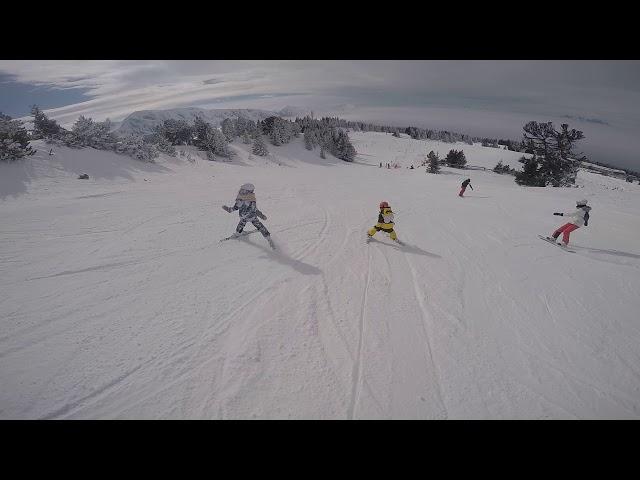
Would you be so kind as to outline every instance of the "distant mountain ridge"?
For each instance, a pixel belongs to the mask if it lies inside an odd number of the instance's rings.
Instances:
[[[161,125],[164,121],[169,119],[182,120],[192,123],[198,115],[207,122],[215,126],[219,126],[224,119],[242,117],[255,121],[262,120],[270,116],[281,116],[280,112],[255,109],[205,109],[194,107],[187,107],[164,110],[147,110],[135,111],[121,121],[114,132],[121,135],[131,134],[142,135],[153,133],[155,127]]]

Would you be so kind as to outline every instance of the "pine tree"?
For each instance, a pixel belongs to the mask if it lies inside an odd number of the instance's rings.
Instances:
[[[312,135],[312,131],[308,129],[304,132],[303,138],[304,137],[305,148],[310,151],[313,150],[314,147]]]
[[[71,129],[71,136],[67,136],[68,146],[77,147],[90,147],[103,150],[113,149],[117,140],[115,136],[111,131],[112,125],[109,119],[102,122],[95,122],[90,118],[80,116]]]
[[[438,174],[440,170],[440,160],[438,154],[431,150],[427,156],[428,162],[428,168],[427,170],[429,173]]]
[[[445,159],[446,165],[450,167],[457,168],[464,168],[467,162],[463,150],[458,151],[453,149],[448,152],[448,153]]]
[[[157,158],[159,154],[158,150],[154,144],[145,141],[143,137],[136,135],[129,135],[124,137],[114,145],[114,149],[117,153],[129,155],[133,158],[143,161],[153,163],[155,158]]]
[[[212,134],[213,127],[208,123],[204,121],[201,117],[197,116],[194,120],[194,124],[192,129],[194,138],[192,143],[199,148],[205,149],[205,147],[209,138]],[[172,123],[169,125],[170,131],[169,129],[170,141],[174,134],[174,128],[170,128],[176,125]],[[165,125],[168,123],[165,121]]]
[[[235,138],[237,134],[236,129],[234,122],[231,118],[225,118],[221,124],[221,130],[227,141],[228,142],[232,142]]]
[[[324,147],[321,147],[320,154],[320,158],[325,159],[326,159],[325,151]]]
[[[9,162],[18,160],[36,153],[29,144],[29,135],[22,122],[18,120],[13,120],[10,116],[0,113],[0,161]]]
[[[531,121],[524,125],[524,143],[527,151],[537,156],[540,164],[537,175],[544,181],[545,185],[566,186],[574,184],[577,173],[579,162],[587,159],[583,155],[572,152],[575,143],[584,138],[583,132],[572,129],[570,131],[567,124],[562,124],[560,132],[555,129],[552,122],[542,123]]]
[[[523,164],[523,170],[515,173],[515,181],[518,185],[533,186],[545,186],[545,179],[540,175],[539,168],[539,160],[535,155],[530,158],[523,157],[518,161]]]
[[[233,153],[229,147],[227,140],[220,130],[214,128],[210,128],[204,133],[204,137],[200,142],[200,148],[207,152],[208,160],[214,160],[216,156],[228,158],[232,157]]]
[[[352,162],[357,154],[356,150],[351,143],[348,137],[347,133],[342,130],[338,130],[334,141],[335,147],[335,151],[334,155],[339,158],[345,161]]]
[[[251,140],[248,133],[245,131],[242,136],[243,142],[245,144],[250,144],[251,142]]]
[[[58,125],[56,121],[48,118],[37,105],[32,105],[31,114],[34,117],[32,139],[51,138],[62,132],[63,128]]]
[[[162,135],[156,133],[150,137],[149,143],[155,144],[156,149],[160,152],[172,157],[176,157],[177,153],[176,149],[168,139]]]
[[[268,155],[268,151],[265,143],[261,135],[257,135],[254,140],[252,151],[253,154],[260,156],[264,156]]]
[[[196,134],[195,131],[195,127],[198,123],[199,118],[197,118],[193,126],[189,125],[185,120],[168,119],[164,121],[162,125],[158,127],[158,131],[173,145],[186,145],[192,143],[193,138]]]

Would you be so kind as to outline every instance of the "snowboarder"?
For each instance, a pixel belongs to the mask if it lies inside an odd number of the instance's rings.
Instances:
[[[576,211],[568,213],[560,212],[554,212],[554,215],[563,216],[567,216],[572,219],[570,222],[563,225],[554,232],[551,237],[546,238],[555,242],[561,233],[563,234],[563,242],[564,246],[567,246],[571,232],[582,226],[588,226],[589,214],[591,207],[587,206],[587,200],[582,200],[576,201]]]
[[[470,184],[470,179],[466,179],[466,180],[462,182],[461,187],[459,194],[460,197],[463,197],[463,195],[468,185],[473,191],[473,187]]]
[[[230,213],[235,210],[239,210],[240,221],[237,226],[236,231],[231,238],[240,236],[247,222],[251,222],[262,234],[269,243],[272,248],[276,249],[270,235],[270,233],[257,217],[266,220],[267,218],[261,211],[257,209],[256,199],[254,191],[255,187],[250,183],[246,183],[241,186],[236,199],[235,203],[233,207],[229,207],[225,205],[221,208]]]
[[[387,201],[382,201],[379,206],[380,209],[377,224],[367,231],[367,243],[374,236],[376,232],[381,231],[389,234],[391,239],[397,243],[402,244],[398,239],[395,231],[394,230],[394,215]]]

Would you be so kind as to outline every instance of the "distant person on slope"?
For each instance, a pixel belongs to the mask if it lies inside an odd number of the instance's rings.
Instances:
[[[380,209],[377,224],[367,232],[367,244],[371,239],[379,230],[389,234],[391,239],[397,243],[402,244],[398,239],[395,231],[394,230],[394,215],[387,201],[382,201],[379,206]]]
[[[468,185],[473,191],[473,187],[470,184],[470,179],[466,179],[466,180],[462,182],[461,187],[459,194],[460,197],[463,197],[463,195]]]
[[[546,237],[550,240],[556,241],[560,234],[563,233],[563,242],[564,246],[567,246],[571,232],[582,226],[588,226],[589,214],[591,207],[587,206],[587,200],[580,200],[576,202],[576,210],[568,213],[555,212],[554,215],[570,217],[571,221],[558,228],[552,235],[552,237]]]
[[[225,205],[221,208],[230,213],[235,210],[239,210],[240,221],[237,226],[236,231],[232,237],[236,237],[241,234],[247,222],[250,221],[263,235],[267,240],[272,248],[275,248],[269,232],[263,224],[256,218],[258,217],[265,221],[267,218],[261,211],[257,209],[257,203],[254,191],[255,187],[250,183],[246,183],[241,186],[236,198],[235,204],[232,208]]]

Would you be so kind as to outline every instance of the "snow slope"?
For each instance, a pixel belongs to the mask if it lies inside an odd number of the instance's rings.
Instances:
[[[443,155],[451,148],[463,148],[470,164],[492,168],[499,159],[516,167],[519,154],[498,149],[412,140],[379,133],[351,133],[359,155],[353,165],[305,150],[300,142],[276,148],[268,159],[251,156],[240,143],[233,163],[166,159],[152,166],[109,153],[59,148],[52,157],[40,152],[21,165],[0,165],[0,418],[424,418],[640,418],[640,246],[640,186],[582,171],[576,189],[519,188],[510,176],[445,168],[440,176],[406,168],[434,148]],[[220,209],[232,203],[240,183],[255,183],[258,202],[280,251],[272,252],[259,234],[218,244],[235,228],[238,218]],[[592,204],[590,225],[571,234],[576,253],[565,252],[536,238],[563,223],[553,212],[570,210],[581,196]],[[364,243],[365,231],[376,221],[378,202],[388,200],[396,213],[397,233],[408,245],[400,248],[380,233],[370,245]],[[464,198],[456,197],[460,182],[469,175],[474,189]],[[378,162],[399,162],[403,169],[378,169]],[[90,180],[76,180],[79,172],[89,173]]]

